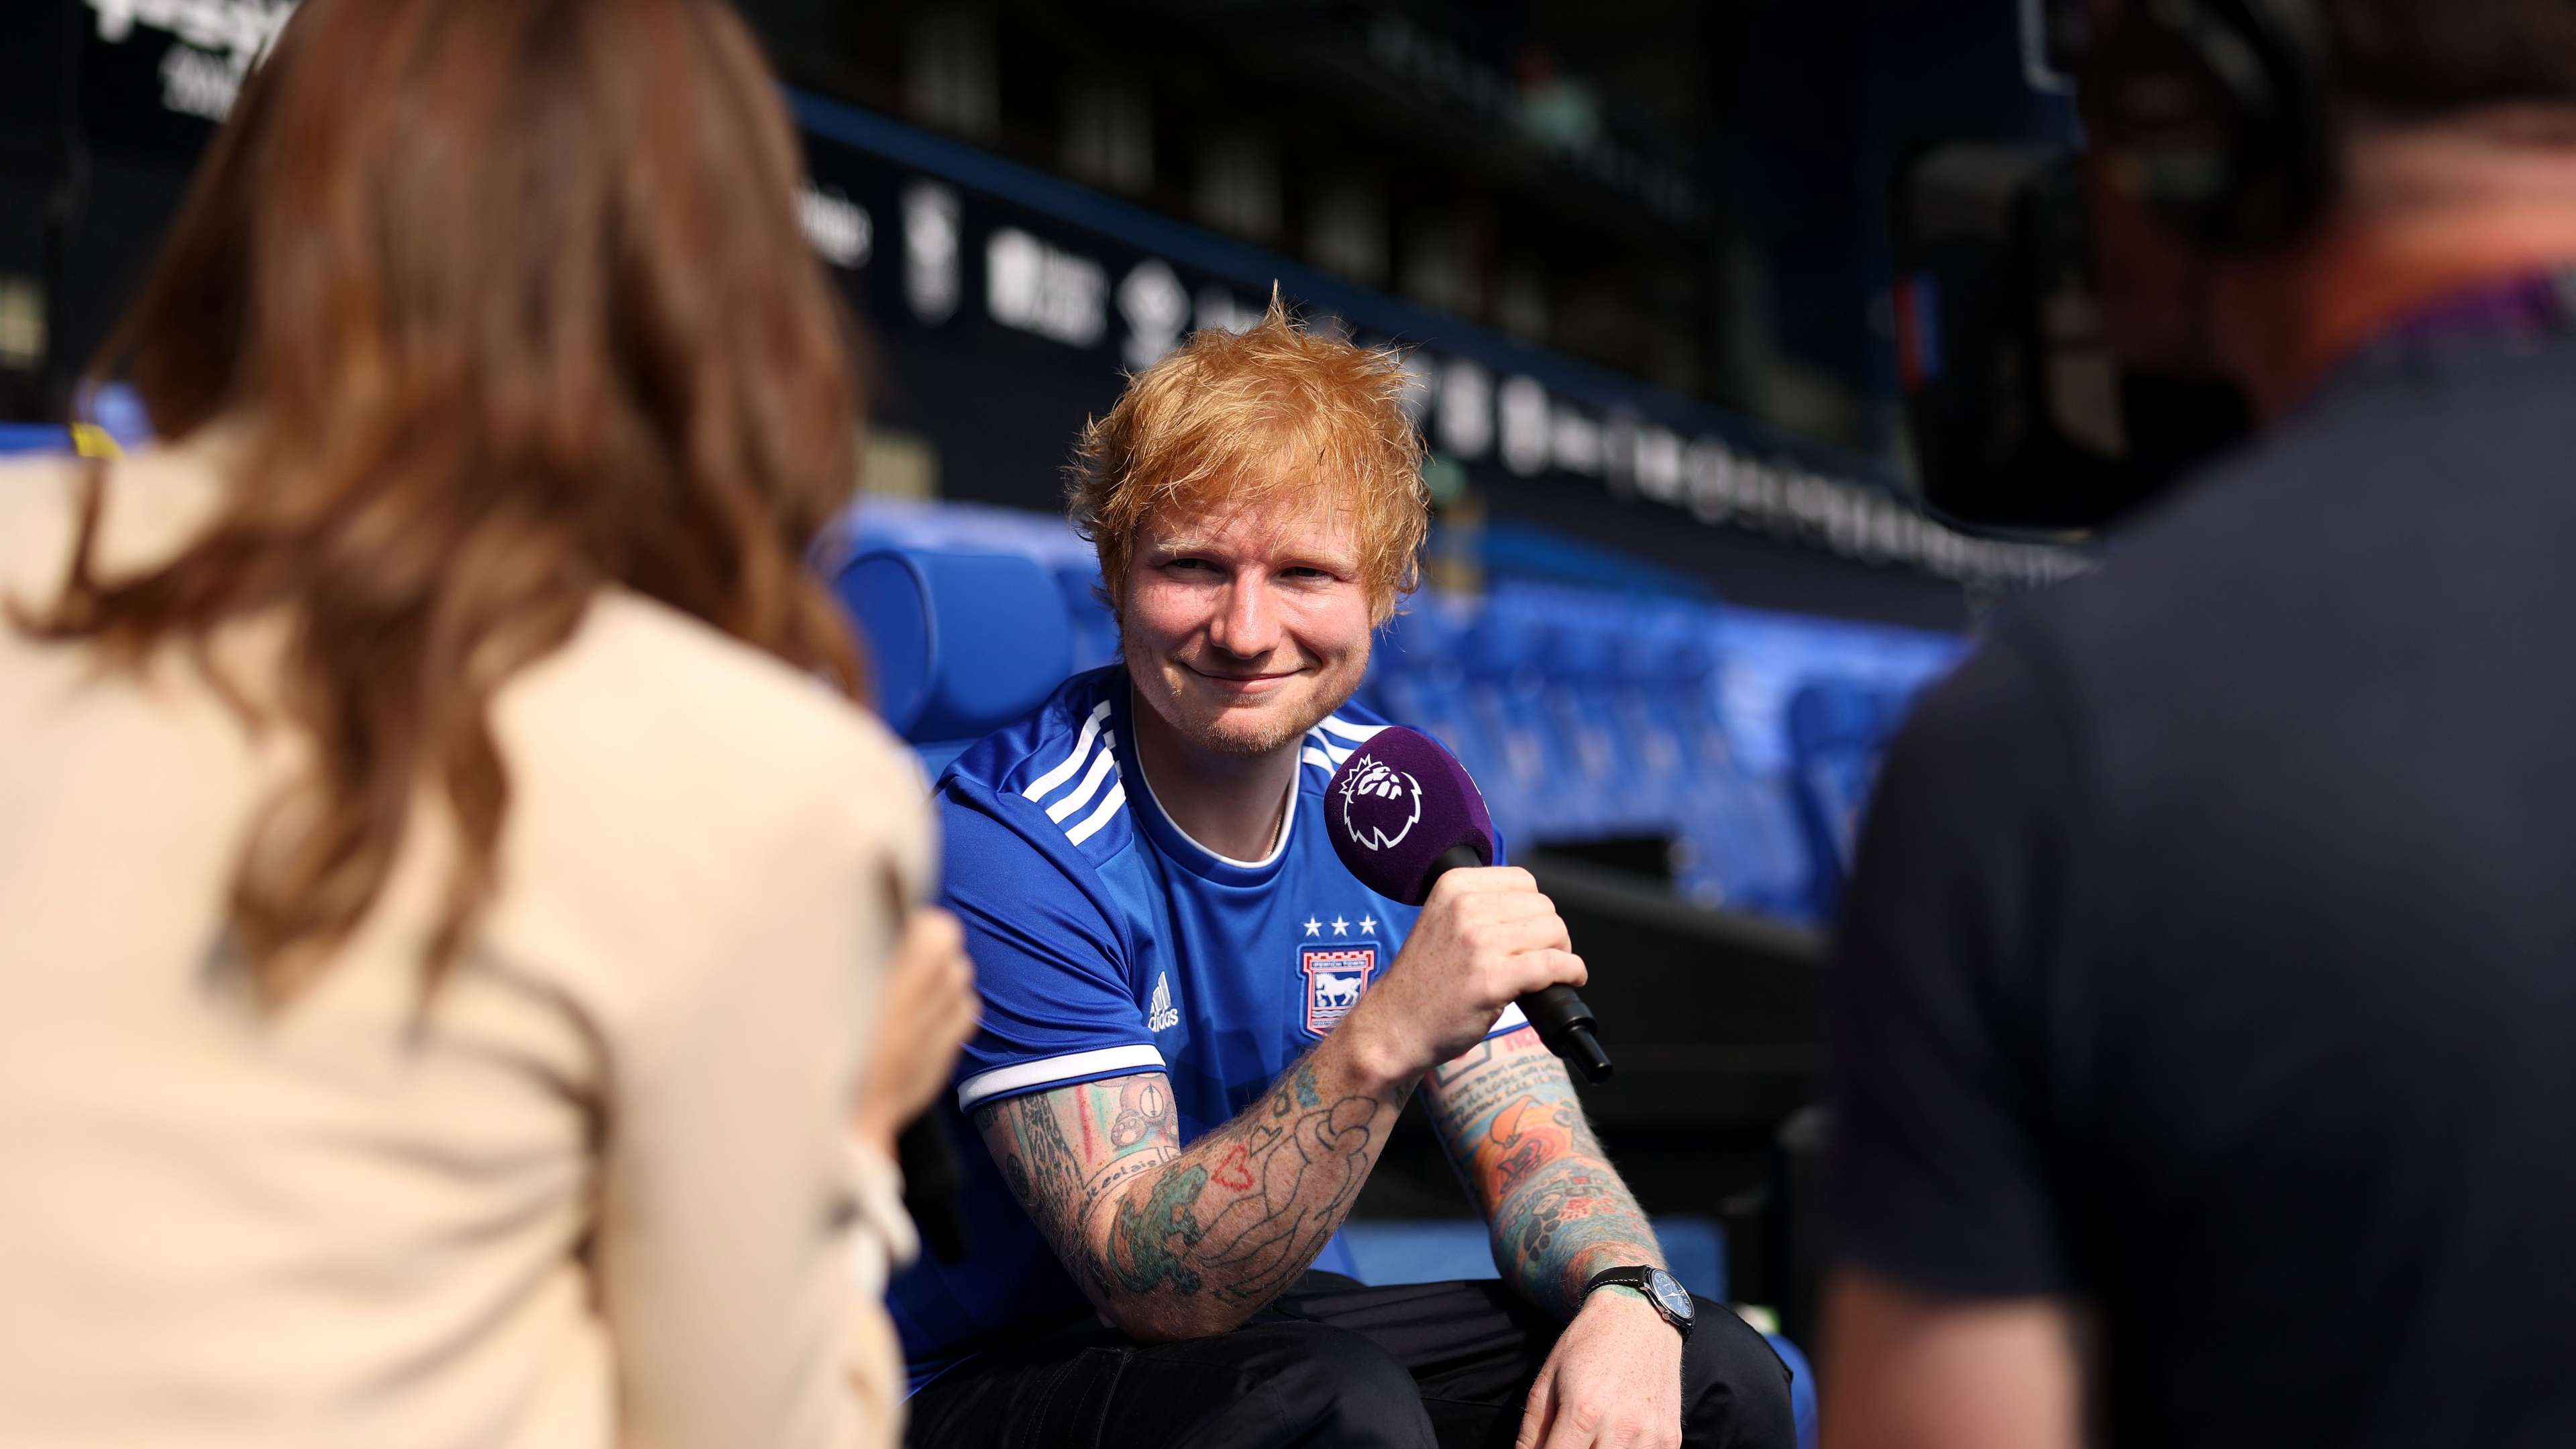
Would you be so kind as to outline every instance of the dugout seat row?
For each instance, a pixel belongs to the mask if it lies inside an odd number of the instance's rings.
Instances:
[[[1472,612],[1439,600],[1420,601],[1391,628],[1369,687],[1375,704],[1394,718],[1418,721],[1453,747],[1480,781],[1507,836],[1539,847],[1615,837],[1662,837],[1675,841],[1674,875],[1683,892],[1702,902],[1794,920],[1807,918],[1813,872],[1784,778],[1751,772],[1740,761],[1715,689],[1719,662],[1703,605],[1559,589],[1506,587]]]

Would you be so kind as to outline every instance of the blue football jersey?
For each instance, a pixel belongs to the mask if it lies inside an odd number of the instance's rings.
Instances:
[[[1132,750],[1129,683],[1121,665],[1075,675],[1033,714],[969,747],[938,780],[944,850],[943,903],[962,919],[982,998],[982,1025],[963,1051],[953,1103],[941,1108],[965,1169],[962,1211],[972,1247],[968,1261],[948,1266],[926,1258],[896,1280],[890,1298],[915,1387],[1016,1326],[1086,1308],[1084,1298],[1008,1190],[968,1117],[978,1107],[1021,1094],[1143,1072],[1167,1072],[1183,1144],[1235,1118],[1340,1021],[1393,958],[1418,912],[1364,888],[1337,859],[1326,833],[1323,796],[1333,769],[1386,722],[1348,704],[1306,736],[1295,802],[1267,859],[1226,859],[1191,840],[1161,810]],[[1315,1266],[1349,1273],[1347,1250],[1337,1236]],[[1523,1024],[1517,1007],[1506,1010],[1495,1035]]]

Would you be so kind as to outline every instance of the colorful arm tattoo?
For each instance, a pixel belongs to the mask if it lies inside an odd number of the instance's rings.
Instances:
[[[1132,1332],[1177,1338],[1224,1331],[1270,1301],[1305,1269],[1342,1222],[1382,1147],[1405,1095],[1381,1096],[1327,1086],[1317,1073],[1319,1050],[1284,1073],[1265,1097],[1228,1124],[1181,1149],[1166,1079],[1161,1073],[1116,1078],[1017,1097],[978,1109],[975,1120],[1017,1198],[1086,1294]]]
[[[1582,1284],[1605,1267],[1664,1263],[1651,1227],[1592,1135],[1564,1065],[1548,1052],[1531,1029],[1524,1028],[1480,1045],[1433,1072],[1424,1103],[1457,1171],[1489,1222],[1493,1255],[1502,1276],[1530,1301],[1566,1319],[1580,1307]]]

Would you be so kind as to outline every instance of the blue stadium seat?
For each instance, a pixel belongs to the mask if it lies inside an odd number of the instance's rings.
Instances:
[[[1466,631],[1460,647],[1466,719],[1487,759],[1475,774],[1489,806],[1510,839],[1534,845],[1591,834],[1569,755],[1548,714],[1531,611],[1509,596],[1490,599]]]
[[[1116,619],[1098,592],[1102,582],[1098,567],[1081,563],[1059,563],[1054,572],[1071,623],[1073,643],[1072,672],[1079,672],[1115,662],[1119,656],[1119,639]]]
[[[1343,1229],[1359,1279],[1374,1286],[1497,1277],[1484,1222],[1475,1218],[1348,1220]],[[1727,1301],[1727,1276],[1723,1234],[1714,1220],[1684,1215],[1655,1218],[1654,1228],[1675,1277],[1693,1292],[1719,1302]]]
[[[1626,601],[1597,594],[1551,591],[1526,597],[1531,656],[1539,677],[1538,701],[1544,726],[1553,736],[1551,753],[1564,773],[1557,782],[1557,811],[1564,828],[1597,837],[1648,833],[1654,826],[1657,804],[1643,792],[1636,744],[1617,716],[1618,649]]]
[[[913,548],[876,548],[859,553],[840,568],[833,579],[834,592],[849,609],[868,647],[880,710],[890,727],[913,744],[934,774],[969,743],[1034,707],[1072,671],[1073,632],[1057,578],[1033,559],[1019,554],[959,553]]]
[[[1385,624],[1373,649],[1368,701],[1389,719],[1427,733],[1452,751],[1476,781],[1508,843],[1524,841],[1525,816],[1506,776],[1501,754],[1470,707],[1461,651],[1474,614],[1458,601],[1425,592],[1411,600],[1405,611]]]
[[[1787,711],[1787,730],[1792,760],[1792,779],[1801,825],[1809,840],[1816,875],[1814,895],[1820,917],[1830,919],[1838,906],[1840,891],[1852,863],[1859,822],[1884,744],[1902,720],[1913,691],[1896,686],[1837,679],[1807,683],[1791,697]]]

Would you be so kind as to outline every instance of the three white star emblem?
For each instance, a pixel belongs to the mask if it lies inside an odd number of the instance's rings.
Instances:
[[[1349,922],[1338,915],[1332,923],[1336,937],[1347,936]]]
[[[1322,923],[1318,919],[1311,917],[1304,925],[1306,935],[1310,937],[1319,936]]]

